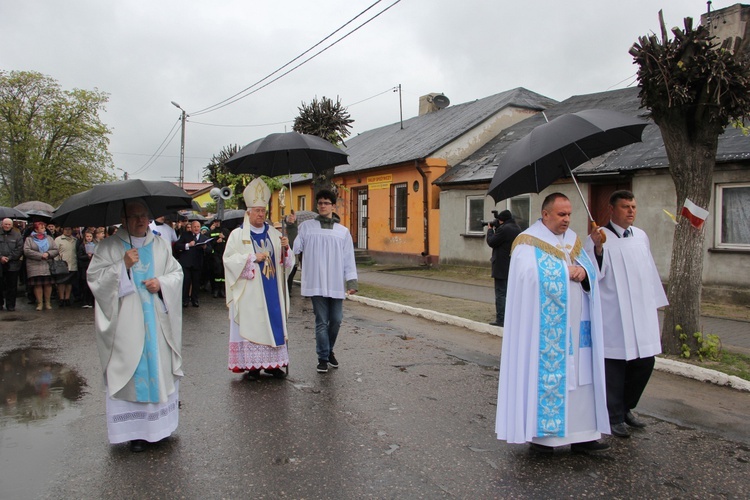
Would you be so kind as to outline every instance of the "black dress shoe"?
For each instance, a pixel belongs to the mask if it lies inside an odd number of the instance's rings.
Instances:
[[[630,432],[624,423],[620,422],[621,423],[611,424],[610,426],[612,435],[622,438],[628,438],[631,436]]]
[[[195,307],[199,307],[199,302],[197,301],[192,301],[192,306]]]
[[[130,443],[130,451],[136,453],[145,451],[147,443],[147,441],[139,439],[135,439],[137,440],[131,440]]]
[[[642,421],[637,418],[631,411],[628,411],[625,416],[625,423],[630,426],[636,428],[645,428],[646,424]]]
[[[530,449],[536,452],[547,454],[551,454],[554,453],[554,448],[550,446],[543,445],[531,442],[530,445]]]
[[[271,375],[275,378],[279,379],[283,379],[286,377],[286,373],[283,369],[279,368],[269,368],[264,370],[267,374]]]
[[[595,453],[607,450],[610,448],[609,444],[597,441],[590,441],[586,442],[576,443],[571,444],[571,451],[575,453]]]
[[[187,308],[189,306],[189,302],[183,302],[183,308]]]

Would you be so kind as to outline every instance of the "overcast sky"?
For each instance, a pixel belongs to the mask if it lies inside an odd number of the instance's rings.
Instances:
[[[634,85],[636,69],[627,51],[638,37],[658,30],[658,11],[663,8],[667,26],[682,25],[683,18],[690,16],[698,23],[708,4],[698,0],[544,0],[511,2],[504,0],[404,0],[295,71],[251,95],[216,111],[189,117],[186,129],[185,182],[199,182],[209,158],[228,144],[246,144],[269,133],[289,131],[300,104],[316,97],[340,97],[354,120],[354,134],[399,121],[399,94],[387,91],[401,84],[404,119],[417,115],[419,95],[442,91],[456,105],[521,86],[557,100]],[[133,178],[178,180],[180,136],[177,132],[158,160],[148,162],[180,118],[180,111],[169,102],[176,101],[190,114],[214,105],[247,88],[295,58],[372,5],[376,0],[214,0],[207,2],[180,0],[0,0],[0,67],[4,70],[35,70],[56,79],[64,88],[100,89],[110,95],[103,121],[113,130],[110,146],[119,177],[126,170]],[[321,49],[396,1],[383,0],[317,49]],[[713,9],[722,9],[738,2],[714,0]]]

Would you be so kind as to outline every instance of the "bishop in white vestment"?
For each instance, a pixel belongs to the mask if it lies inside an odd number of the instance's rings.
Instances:
[[[289,309],[289,299],[284,270],[288,271],[294,266],[294,257],[288,245],[288,239],[266,221],[266,207],[270,198],[270,189],[260,178],[256,178],[246,188],[243,194],[248,208],[242,225],[233,231],[228,238],[223,257],[225,273],[226,298],[230,322],[229,355],[229,369],[236,373],[248,372],[252,378],[258,378],[261,369],[277,378],[284,378],[285,372],[281,369],[289,365],[287,345],[287,320]]]

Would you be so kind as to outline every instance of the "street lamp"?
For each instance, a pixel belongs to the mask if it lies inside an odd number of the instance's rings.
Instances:
[[[179,187],[183,189],[184,173],[184,159],[185,137],[185,126],[187,114],[184,109],[182,109],[180,105],[174,101],[170,101],[174,106],[181,110],[181,140],[180,163]]]

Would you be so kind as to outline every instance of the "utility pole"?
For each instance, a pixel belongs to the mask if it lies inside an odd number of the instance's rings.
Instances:
[[[180,105],[174,101],[170,101],[174,106],[181,110],[181,139],[180,162],[179,185],[180,188],[183,188],[184,178],[184,160],[185,138],[185,127],[187,114],[184,109],[182,109]]]

